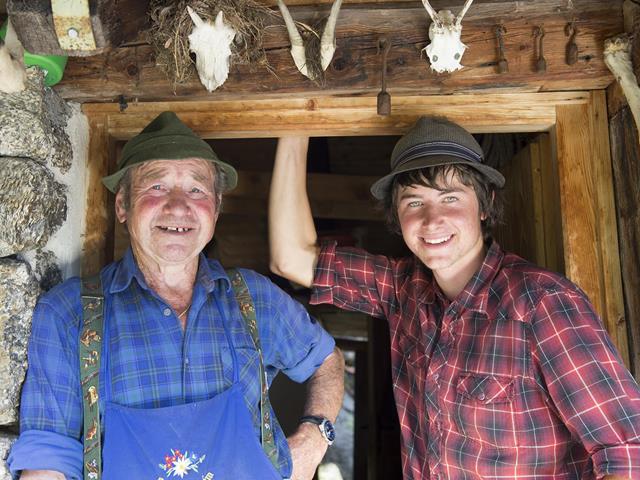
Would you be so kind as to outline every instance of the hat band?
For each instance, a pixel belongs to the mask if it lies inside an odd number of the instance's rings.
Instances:
[[[397,159],[393,168],[394,169],[409,161],[420,157],[442,155],[451,156],[481,164],[483,157],[474,151],[458,143],[438,141],[419,144],[413,146],[405,150]]]

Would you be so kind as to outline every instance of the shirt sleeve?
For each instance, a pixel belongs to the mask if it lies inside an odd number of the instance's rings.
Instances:
[[[282,371],[295,382],[303,382],[309,378],[323,362],[327,356],[333,352],[336,342],[306,310],[303,305],[293,299],[268,279],[251,271],[243,270],[242,274],[246,279],[255,305],[259,333],[264,355],[265,365],[269,368]]]
[[[37,302],[32,319],[32,328],[28,349],[28,369],[21,396],[20,413],[20,435],[11,452],[10,467],[12,471],[27,469],[48,469],[69,472],[68,478],[74,478],[70,473],[82,468],[82,448],[76,448],[80,444],[82,416],[81,392],[78,373],[79,367],[77,339],[79,317],[80,303],[79,280],[75,278],[48,292]]]
[[[580,439],[584,447],[591,456],[597,478],[614,474],[625,476],[629,478],[640,478],[640,388],[623,364],[619,355],[586,297],[579,291],[563,291],[546,294],[537,306],[532,323],[534,342],[532,349],[549,393],[564,423],[574,436]]]
[[[352,248],[338,248],[335,243],[322,246],[314,276],[311,304],[329,303],[344,309],[361,312],[379,318],[385,317],[396,302],[394,279],[394,264],[389,258],[377,255],[372,255],[363,250]]]

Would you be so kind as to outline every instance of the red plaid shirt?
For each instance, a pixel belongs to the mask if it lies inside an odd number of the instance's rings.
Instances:
[[[326,303],[388,319],[391,336],[392,377],[403,442],[402,463],[405,479],[593,479],[614,473],[640,479],[640,389],[625,367],[584,293],[567,279],[531,264],[513,254],[505,254],[494,241],[482,266],[455,300],[448,302],[434,281],[430,272],[416,257],[396,260],[350,248],[323,247],[316,270],[312,303]]]

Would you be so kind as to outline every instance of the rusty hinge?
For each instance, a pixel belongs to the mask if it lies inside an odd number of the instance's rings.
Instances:
[[[96,45],[90,18],[89,0],[51,0],[52,13],[56,33],[61,49],[66,50],[91,51],[96,49]]]

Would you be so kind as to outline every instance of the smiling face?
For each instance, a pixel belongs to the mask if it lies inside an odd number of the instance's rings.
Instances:
[[[121,223],[126,222],[133,251],[140,266],[147,266],[155,268],[189,264],[197,260],[200,252],[213,236],[218,215],[213,169],[209,162],[199,159],[186,159],[184,160],[156,160],[142,164],[132,172],[130,191],[130,204],[126,205],[125,194],[121,188],[116,195],[116,216]]]
[[[485,214],[481,212],[477,196],[473,188],[463,184],[454,172],[450,170],[445,177],[437,180],[440,190],[422,185],[409,185],[398,188],[396,195],[397,213],[402,235],[409,249],[433,272],[437,282],[442,288],[453,279],[458,283],[465,284],[480,267],[484,258],[484,243],[481,222],[485,218]]]

